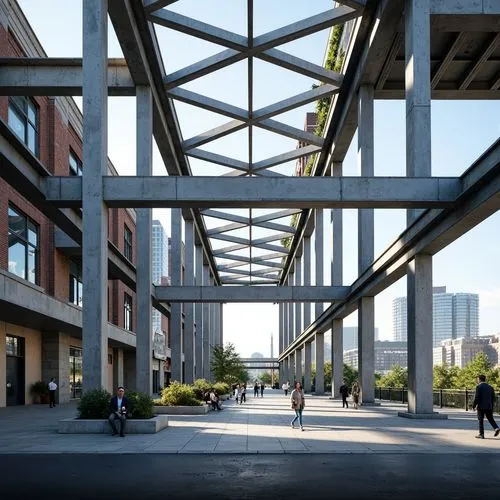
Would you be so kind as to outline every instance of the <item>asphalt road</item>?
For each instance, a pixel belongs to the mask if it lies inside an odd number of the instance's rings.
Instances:
[[[180,455],[146,454],[122,455],[49,454],[43,455],[0,455],[0,498],[4,500],[33,498],[68,499],[108,499],[121,500],[138,499],[256,499],[373,499],[472,499],[500,499],[500,454],[452,454],[389,454],[281,455]]]

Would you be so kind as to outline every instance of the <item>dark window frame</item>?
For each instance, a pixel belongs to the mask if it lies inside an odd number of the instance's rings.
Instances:
[[[133,319],[133,304],[132,297],[124,291],[124,329],[130,331],[132,331]]]
[[[69,171],[69,175],[72,176],[82,176],[83,174],[83,164],[79,157],[75,154],[73,150],[70,149],[68,161]],[[74,161],[75,165],[74,167],[72,164],[72,160]]]
[[[24,123],[24,138],[20,138],[23,142],[34,155],[38,157],[39,155],[39,132],[40,118],[39,107],[35,100],[27,96],[9,96],[8,110],[10,114],[10,110],[15,113],[20,121]],[[29,145],[29,132],[30,126],[34,131],[35,140],[34,147],[34,151]],[[30,103],[35,117],[35,122],[29,116]]]
[[[124,225],[124,255],[131,263],[133,260],[133,236],[132,232],[125,223]]]
[[[8,205],[8,219],[10,211],[15,212],[19,217],[24,219],[24,231],[25,235],[19,235],[13,227],[12,230],[8,220],[8,236],[9,241],[8,246],[8,254],[9,256],[11,246],[10,242],[11,238],[16,240],[20,243],[24,245],[25,249],[24,270],[24,278],[15,273],[18,277],[39,286],[40,278],[40,225],[37,223],[14,205],[10,203]],[[33,282],[29,278],[29,260],[30,250],[34,249],[35,267],[35,278]],[[33,227],[36,231],[36,246],[30,241],[29,232],[31,229],[34,233]],[[33,228],[29,228],[31,224]]]

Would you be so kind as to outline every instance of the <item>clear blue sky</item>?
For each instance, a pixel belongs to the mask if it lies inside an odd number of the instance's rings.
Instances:
[[[497,213],[434,257],[434,285],[446,285],[449,292],[474,292],[480,294],[480,334],[500,333],[500,267],[498,261],[500,242],[500,217]],[[500,102],[475,102],[432,101],[432,174],[438,176],[459,176],[500,134]],[[82,57],[81,0],[19,0],[20,4],[49,57]],[[269,355],[270,334],[274,333],[276,354],[278,327],[278,307],[271,305],[225,305],[224,322],[224,338],[235,343],[242,355],[248,356],[256,350]],[[375,175],[405,175],[405,113],[403,101],[377,101],[375,108]],[[113,97],[109,99],[109,155],[121,175],[135,174],[135,98]],[[255,0],[255,36],[330,8],[333,3],[329,0],[303,1],[299,0]],[[246,31],[246,2],[242,0],[179,0],[170,9],[242,34]],[[255,61],[254,107],[260,107],[308,89],[314,81],[263,62]],[[246,62],[242,62],[188,84],[185,88],[246,108]],[[167,72],[171,72],[218,52],[222,48],[158,26],[157,32]],[[401,210],[375,210],[375,250],[376,256],[405,229],[405,213]],[[226,122],[227,118],[177,102],[176,108],[185,139]],[[344,210],[344,284],[349,285],[357,276],[357,219],[355,210]],[[406,284],[404,278],[376,298],[376,322],[382,338],[390,339],[392,335],[392,298],[406,294]],[[295,141],[254,128],[254,161],[296,148]],[[329,31],[325,31],[279,48],[318,64],[322,63]],[[232,135],[205,146],[205,149],[247,161],[247,132]],[[306,111],[312,111],[315,106],[309,105],[279,116],[281,121],[302,129]],[[204,162],[190,160],[193,172],[198,175],[218,175],[228,170]],[[344,175],[358,175],[355,137],[344,163]],[[110,24],[109,43],[109,57],[123,57]],[[170,219],[168,210],[154,210],[154,217],[161,219],[169,232]],[[163,174],[165,169],[156,151],[154,169],[156,174]],[[291,163],[274,169],[291,175],[295,165]],[[329,227],[326,227],[325,256],[329,256]],[[325,283],[329,284],[330,274],[328,260],[325,264]],[[345,325],[357,325],[355,313],[345,321]],[[326,213],[325,225],[331,218]]]

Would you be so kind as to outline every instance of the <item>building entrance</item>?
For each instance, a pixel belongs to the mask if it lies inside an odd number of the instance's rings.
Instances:
[[[25,370],[24,347],[24,338],[6,335],[6,402],[7,406],[18,405],[25,405]]]

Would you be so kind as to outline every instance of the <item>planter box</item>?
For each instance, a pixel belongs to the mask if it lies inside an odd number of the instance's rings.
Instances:
[[[205,404],[202,406],[154,406],[155,414],[160,415],[199,415],[208,413],[209,409],[209,405]]]
[[[78,419],[72,418],[70,419],[64,419],[59,421],[59,427],[58,432],[65,434],[111,434],[111,428],[107,420]],[[126,434],[154,434],[168,427],[168,416],[164,415],[159,415],[149,419],[133,419],[127,420],[126,427]]]

